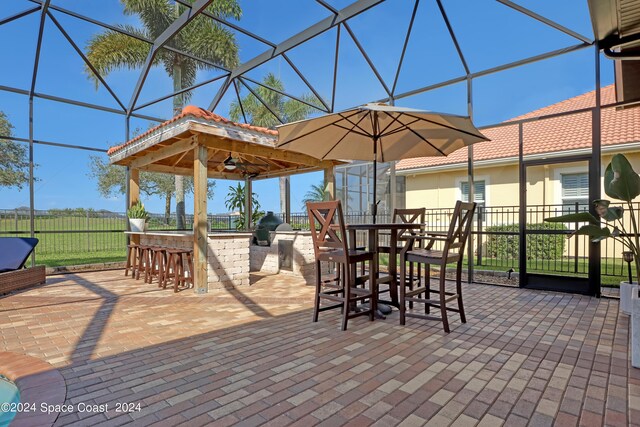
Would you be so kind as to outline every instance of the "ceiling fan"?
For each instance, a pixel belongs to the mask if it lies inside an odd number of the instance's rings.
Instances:
[[[269,166],[266,163],[262,164],[258,164],[240,161],[242,159],[233,157],[230,152],[229,155],[223,162],[224,168],[227,171],[233,171],[237,169],[242,170],[246,172],[246,167],[260,167]]]

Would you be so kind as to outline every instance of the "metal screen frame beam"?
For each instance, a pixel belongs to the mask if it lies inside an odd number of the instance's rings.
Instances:
[[[331,16],[322,20],[278,44],[273,48],[262,53],[232,70],[230,77],[233,78],[244,74],[252,70],[274,58],[300,45],[314,37],[336,26],[384,1],[385,0],[359,0],[340,10],[338,15]],[[213,111],[217,106],[222,97],[224,92],[228,89],[228,85],[220,89],[209,106],[209,110]]]
[[[277,89],[265,84],[245,76],[240,76],[235,80],[245,80],[277,93],[281,95],[289,98],[311,107],[320,111],[328,113],[330,111],[322,109],[319,105],[315,105],[303,100],[300,98],[287,93],[281,90]]]
[[[72,17],[101,27],[136,39],[153,45],[154,41],[141,35],[129,32],[119,27],[111,25],[106,23],[86,16],[70,10],[54,5],[50,5],[49,9]],[[162,48],[167,50],[205,64],[223,69],[223,67],[201,58],[195,56],[187,52],[166,45]],[[44,0],[27,0],[37,4],[42,4]]]
[[[559,56],[591,47],[593,44],[581,43],[551,51],[505,64],[472,73],[468,76],[463,76],[455,78],[442,82],[426,86],[402,93],[394,96],[395,100],[412,96],[432,90],[463,82],[468,78],[474,79],[510,69],[516,68],[525,65]],[[379,102],[386,102],[388,98],[379,100]]]
[[[107,83],[102,76],[93,65],[58,21],[50,12],[47,12],[47,15],[66,39],[76,52],[104,86],[106,90],[110,93],[113,98],[121,107],[125,112],[126,108],[120,100],[115,93]]]
[[[391,90],[390,102],[392,106],[395,99],[395,92],[397,84],[402,67],[406,51],[411,35],[415,19],[419,5],[420,0],[415,0],[413,9],[403,45],[403,46],[394,78]]]
[[[41,9],[41,6],[35,6],[35,7],[28,9],[5,18],[1,20],[0,21],[0,26],[13,21],[29,15]]]
[[[127,110],[127,114],[131,113],[135,107],[136,103],[156,55],[161,48],[168,43],[171,38],[172,38],[184,28],[199,15],[199,13],[211,4],[213,0],[196,0],[192,7],[187,9],[160,34],[156,39],[147,57],[138,80],[135,87]]]
[[[33,92],[33,97],[72,105],[122,115],[126,115],[126,111],[96,104],[92,104],[67,98],[37,92]],[[0,91],[9,92],[28,96],[30,95],[30,91],[13,87],[0,85]],[[167,119],[139,114],[131,114],[132,117],[158,122],[163,122]]]
[[[594,42],[594,40],[587,37],[562,25],[531,10],[509,0],[495,0],[500,3],[525,15],[533,19],[543,23],[557,30],[581,41],[590,44]]]
[[[219,17],[217,17],[211,13],[205,10],[202,10],[201,14],[219,23],[229,27],[253,39],[263,43],[271,47],[275,47],[276,44],[262,37],[239,26]],[[193,5],[183,0],[173,0],[177,3],[189,8],[193,8]]]

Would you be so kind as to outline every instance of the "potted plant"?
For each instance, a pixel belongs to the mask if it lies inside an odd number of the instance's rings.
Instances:
[[[640,240],[638,219],[633,207],[632,201],[640,195],[640,177],[633,169],[627,158],[621,154],[615,154],[605,171],[604,180],[604,191],[611,198],[625,202],[630,216],[631,229],[627,230],[623,222],[624,208],[620,206],[610,207],[610,201],[601,199],[593,201],[598,218],[587,212],[582,212],[544,219],[549,222],[589,222],[577,230],[575,234],[590,236],[593,243],[611,238],[621,243],[631,253],[626,256],[632,257],[636,267],[635,284],[621,283],[620,301],[621,308],[629,308],[631,315],[631,331],[632,363],[634,367],[640,368],[640,289],[637,284],[640,277]]]
[[[145,228],[145,224],[149,217],[149,215],[144,206],[140,201],[135,201],[132,205],[127,211],[127,215],[129,219],[130,229],[133,232],[144,232]]]

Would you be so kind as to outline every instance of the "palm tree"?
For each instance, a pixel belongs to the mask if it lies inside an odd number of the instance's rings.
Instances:
[[[191,22],[170,40],[167,45],[227,69],[238,65],[238,48],[234,34],[210,18],[200,15]],[[117,69],[136,69],[144,65],[151,47],[147,42],[111,30],[92,36],[87,47],[87,57],[99,73],[104,76]],[[123,30],[154,41],[171,23],[185,11],[186,7],[171,0],[120,0],[126,15],[137,15],[143,26],[120,25]],[[196,80],[197,71],[215,69],[216,67],[162,48],[155,57],[152,66],[162,66],[172,79],[174,92],[193,85]],[[239,19],[242,12],[236,0],[214,0],[206,10],[217,17]],[[184,228],[184,181],[182,176],[175,175],[177,224],[178,228]],[[173,96],[173,115],[179,114],[190,96],[189,92]],[[85,72],[98,87],[100,81],[86,65]]]
[[[260,219],[265,214],[260,209],[260,204],[255,193],[252,193],[252,213],[251,224],[245,224],[245,185],[239,182],[238,182],[236,186],[229,186],[227,196],[225,200],[225,205],[231,212],[238,212],[239,215],[236,220],[236,229],[241,230],[248,229]]]
[[[279,120],[274,115],[269,109],[276,113],[283,122],[286,123],[306,119],[312,111],[313,108],[306,104],[293,99],[289,99],[280,93],[266,88],[269,87],[284,92],[284,84],[272,73],[268,73],[263,80],[264,86],[259,86],[254,90],[258,95],[269,107],[268,109],[252,92],[241,100],[241,104],[236,101],[232,102],[229,113],[232,120],[237,122],[246,117],[247,122],[253,125],[265,127],[269,128],[280,124]],[[280,204],[281,212],[286,211],[285,202],[285,190],[287,177],[280,177],[279,183],[280,187]],[[304,94],[300,99],[312,104],[317,101],[314,95],[308,94]]]
[[[306,193],[302,201],[303,204],[301,209],[306,210],[306,203],[311,202],[316,202],[326,200],[327,193],[325,188],[323,184],[316,184],[312,185],[310,190],[306,192]]]

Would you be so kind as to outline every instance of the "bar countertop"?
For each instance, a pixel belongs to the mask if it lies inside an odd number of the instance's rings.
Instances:
[[[160,231],[148,230],[150,231],[140,232],[125,231],[125,234],[135,235],[160,236],[189,237],[193,237],[193,231]],[[209,232],[206,234],[210,237],[248,237],[252,236],[252,232],[245,232],[231,231],[227,232],[221,231],[216,231],[214,232]]]

